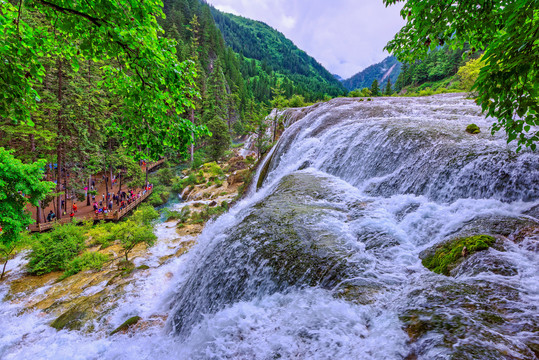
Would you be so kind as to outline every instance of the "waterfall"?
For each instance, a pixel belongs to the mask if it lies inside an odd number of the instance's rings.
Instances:
[[[208,331],[217,337],[199,345],[216,353],[231,351],[229,358],[291,358],[297,349],[279,346],[271,340],[263,340],[252,333],[266,334],[271,333],[282,342],[291,332],[292,342],[305,344],[304,358],[333,358],[332,353],[348,358],[397,359],[412,355],[427,359],[454,357],[496,358],[506,351],[516,358],[530,358],[536,339],[528,330],[538,328],[539,320],[528,317],[537,311],[539,268],[536,235],[519,244],[505,240],[503,249],[492,249],[472,266],[462,267],[458,276],[448,277],[430,272],[421,265],[420,253],[433,245],[462,234],[487,233],[510,238],[524,226],[537,226],[537,219],[526,214],[539,203],[539,155],[526,151],[516,153],[500,134],[492,136],[489,131],[490,120],[484,118],[475,104],[459,95],[443,95],[426,98],[383,98],[368,102],[355,99],[338,99],[302,110],[261,166],[258,175],[259,190],[236,207],[233,212],[206,229],[191,262],[184,270],[188,274],[173,296],[173,315],[169,319],[169,329],[183,342],[191,344]],[[351,305],[358,313],[350,327],[337,326],[325,317],[317,326],[299,320],[295,325],[285,321],[286,316],[296,316],[288,304],[305,300],[304,317],[318,317],[319,307],[343,309]],[[360,348],[322,337],[320,333],[340,332],[353,334],[358,323],[365,330],[369,345],[362,344]],[[474,136],[464,131],[471,122],[481,127],[482,133]],[[369,329],[382,321],[388,336]],[[247,308],[264,318],[244,314]],[[276,320],[266,318],[268,312],[275,312]],[[487,305],[490,296],[498,305]],[[236,339],[240,344],[221,344]],[[333,322],[341,316],[332,312]],[[330,349],[321,350],[325,340]],[[348,341],[361,343],[361,337]]]
[[[485,119],[476,104],[460,95],[448,94],[419,98],[336,99],[309,107],[286,110],[286,131],[262,163],[247,197],[206,227],[192,250],[144,282],[148,294],[124,300],[129,306],[141,308],[151,315],[158,310],[169,312],[165,328],[149,327],[129,335],[116,335],[112,338],[47,329],[36,315],[25,315],[23,348],[14,346],[15,340],[0,341],[0,358],[4,350],[7,358],[40,357],[51,359],[66,357],[60,348],[67,343],[84,348],[79,358],[127,359],[131,358],[196,359],[538,359],[539,348],[539,154],[524,150],[518,154],[501,134],[490,135],[491,119]],[[489,234],[498,238],[494,247],[472,255],[447,276],[435,274],[421,264],[423,254],[446,240],[477,234]],[[477,123],[482,132],[474,136],[464,131],[469,123]],[[173,273],[173,280],[165,287],[159,279],[166,271]],[[8,317],[8,329],[20,335],[14,319]],[[31,322],[42,324],[32,333]]]

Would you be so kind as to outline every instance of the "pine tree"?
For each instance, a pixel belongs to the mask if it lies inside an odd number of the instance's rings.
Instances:
[[[221,66],[219,59],[215,59],[213,66],[213,70],[208,79],[206,98],[204,102],[204,109],[203,122],[212,134],[207,140],[207,152],[212,160],[218,160],[228,148],[231,140],[226,118],[228,114],[228,95],[225,82],[225,78]]]
[[[391,96],[393,92],[392,90],[390,78],[388,78],[386,87],[384,93],[384,95],[389,96]]]
[[[371,88],[372,97],[373,96],[379,96],[380,94],[380,90],[378,82],[379,81],[375,79],[372,83]]]

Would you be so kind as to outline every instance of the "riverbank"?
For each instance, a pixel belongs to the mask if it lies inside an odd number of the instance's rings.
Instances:
[[[225,162],[205,164],[195,170],[186,169],[175,175],[172,170],[176,166],[170,166],[152,175],[152,179],[160,191],[154,200],[159,204],[165,192],[167,203],[161,206],[159,223],[154,227],[157,240],[152,248],[141,244],[137,245],[129,252],[130,262],[126,263],[123,258],[123,249],[119,239],[114,240],[108,244],[95,238],[101,234],[99,226],[88,231],[86,242],[88,252],[101,254],[111,260],[103,264],[101,269],[83,271],[65,278],[64,272],[53,272],[39,276],[28,274],[24,265],[31,250],[23,250],[8,262],[6,278],[0,285],[3,302],[15,306],[24,312],[30,312],[39,317],[47,318],[49,325],[56,329],[80,330],[91,333],[98,328],[112,331],[110,315],[122,298],[137,295],[150,277],[165,284],[173,278],[172,272],[163,270],[180,259],[196,242],[197,237],[202,231],[207,221],[227,211],[229,204],[239,197],[246,187],[255,165],[254,161],[238,156],[233,156]],[[143,327],[150,323],[164,324],[167,314],[160,314],[151,318],[142,318],[120,330],[125,332],[129,326]],[[155,271],[160,274],[155,278]],[[166,174],[173,175],[167,179]]]

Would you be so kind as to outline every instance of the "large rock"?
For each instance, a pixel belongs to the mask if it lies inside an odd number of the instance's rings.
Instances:
[[[274,193],[250,209],[237,226],[230,227],[218,243],[208,246],[203,256],[196,261],[197,265],[178,292],[175,311],[171,325],[178,334],[186,335],[194,324],[200,320],[202,314],[213,313],[236,301],[246,301],[256,297],[293,288],[309,286],[333,290],[336,296],[362,303],[370,302],[380,287],[376,281],[366,287],[365,280],[355,280],[369,265],[369,260],[356,251],[351,251],[350,245],[338,228],[320,226],[330,219],[345,220],[346,195],[332,188],[330,183],[319,177],[305,172],[298,172],[284,178]],[[339,205],[337,199],[343,200]]]

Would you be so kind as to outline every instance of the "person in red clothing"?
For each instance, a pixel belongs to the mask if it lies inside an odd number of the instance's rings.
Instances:
[[[73,212],[76,213],[78,209],[77,205],[75,204],[77,203],[73,203]]]
[[[73,210],[70,214],[71,219],[73,219],[74,215],[74,214]]]

